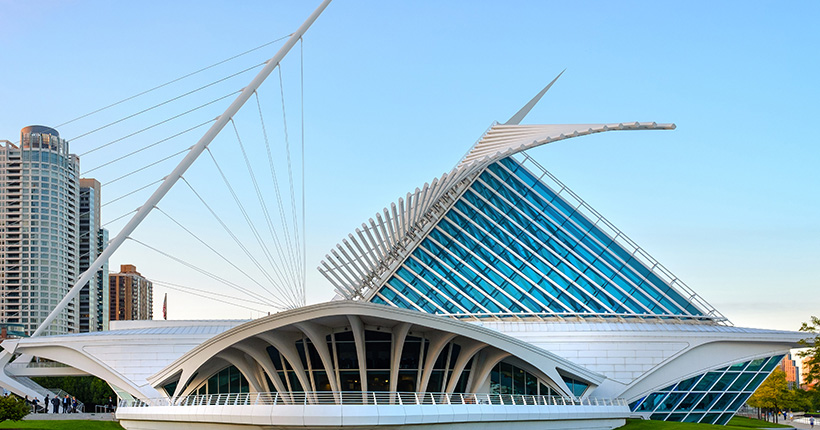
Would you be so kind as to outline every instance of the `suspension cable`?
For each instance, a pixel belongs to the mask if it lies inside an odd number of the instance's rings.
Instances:
[[[80,158],[89,154],[136,135],[183,116],[213,104],[238,93],[242,91],[239,90],[210,101],[206,103],[174,116],[148,126],[137,131],[111,141],[80,154]]]
[[[191,289],[194,291],[183,289],[191,287],[183,287],[176,285],[174,285],[160,281],[150,280],[153,284],[158,286],[203,298],[220,302],[220,303],[234,306],[257,312],[263,313],[267,312],[240,304],[234,303],[227,301],[223,298],[212,297],[198,292],[203,291],[208,294],[216,294],[202,290]],[[226,296],[236,300],[240,300],[238,297]]]
[[[99,165],[81,173],[81,176],[85,176],[89,173],[112,164],[151,148],[172,139],[194,130],[208,124],[212,123],[215,120],[209,120],[168,137],[162,139],[146,146],[114,159]]]
[[[231,282],[219,276],[197,266],[149,245],[132,237],[128,237],[128,239],[133,241],[168,258],[211,278],[230,287],[249,295],[254,296],[254,293],[241,286]],[[287,308],[275,299],[269,300],[265,300],[262,298],[268,305],[279,308]]]
[[[298,282],[297,274],[293,271],[293,254],[287,255],[292,258],[286,260],[282,246],[269,215],[266,203],[260,188],[243,143],[235,123],[231,118],[231,123],[235,132],[239,147],[256,193],[259,202],[267,225],[274,242],[275,248],[279,257],[286,263],[291,263],[290,266],[283,264],[284,268],[290,268],[290,274],[294,283]],[[293,297],[294,303],[298,303],[298,297]],[[283,277],[285,271],[283,268]]]
[[[300,37],[300,88],[301,126],[301,181],[302,191],[301,195],[302,203],[302,266],[301,291],[301,304],[306,305],[306,270],[307,266],[306,257],[306,250],[307,246],[306,239],[306,195],[305,191],[306,187],[305,182],[305,135],[304,82],[304,46],[303,38]]]
[[[274,284],[275,282],[265,269],[233,232],[228,226],[207,203],[201,195],[201,194],[197,192],[185,177],[180,177],[211,214],[251,261],[270,283]],[[263,287],[264,290],[273,296],[275,295],[272,292]]]
[[[152,110],[202,90],[234,77],[252,70],[265,64],[265,62],[255,65],[233,74],[195,89],[152,106],[130,115],[124,117],[72,138],[71,141],[75,142],[79,139],[104,129]]]
[[[157,206],[154,208],[164,215],[198,241],[213,252],[222,259],[250,280],[265,290],[265,287],[252,277],[245,271],[240,268],[212,246],[207,243],[200,237],[187,228],[166,212]]]
[[[175,157],[180,155],[192,149],[189,147],[166,157],[135,170],[112,180],[102,184],[101,187],[106,186],[130,176],[153,166],[161,163]]]
[[[101,208],[122,199],[134,194],[147,188],[151,186],[159,183],[163,181],[165,179],[163,178],[160,179],[155,181],[151,183],[141,187],[133,191],[129,192],[114,199],[108,201],[108,202],[101,204]]]
[[[217,169],[221,177],[246,221],[251,231],[262,249],[263,253],[276,274],[279,278],[281,283],[286,285],[287,283],[283,277],[281,272],[273,260],[267,247],[261,237],[247,212],[227,178],[215,157],[209,148],[205,148]],[[270,279],[271,284],[284,296],[287,297],[286,288]]]
[[[152,283],[172,286],[191,290],[207,294],[241,301],[253,304],[268,306],[268,303],[260,302],[245,298],[228,295],[188,286],[161,280],[149,279]]]
[[[257,104],[266,150],[271,177],[275,192],[277,205],[279,212],[280,218],[283,228],[283,233],[285,237],[285,244],[290,249],[294,248],[291,243],[290,230],[286,227],[288,223],[287,222],[280,185],[278,179],[269,140],[267,133],[259,95],[255,92],[255,97]]]
[[[290,37],[292,33],[290,35],[284,36],[251,49],[226,59],[210,65],[152,88],[113,103],[60,124],[54,128],[58,128],[103,111],[146,94],[197,74],[245,55]]]
[[[294,245],[297,251],[301,254],[301,248],[299,245],[298,223],[297,219],[294,192],[293,178],[291,156],[287,124],[285,102],[282,68],[280,63],[278,69],[281,100],[282,104],[283,126],[284,136],[285,140],[286,154],[288,173],[289,186],[294,233]]]

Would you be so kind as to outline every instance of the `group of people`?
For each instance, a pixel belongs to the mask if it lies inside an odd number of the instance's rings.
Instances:
[[[56,396],[52,398],[48,395],[46,396],[42,406],[40,406],[38,398],[35,397],[33,400],[29,400],[27,395],[25,399],[26,403],[32,406],[34,413],[49,413],[49,403],[52,407],[52,413],[77,413],[78,403],[77,399],[66,394],[63,398]]]

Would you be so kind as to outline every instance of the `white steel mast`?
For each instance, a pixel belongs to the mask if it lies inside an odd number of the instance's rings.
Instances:
[[[285,56],[329,4],[332,0],[324,0],[299,28],[295,31],[278,52],[268,61],[264,67],[242,91],[234,101],[215,122],[171,173],[167,176],[156,190],[137,211],[116,237],[112,239],[104,250],[81,276],[61,301],[31,336],[37,336],[41,334],[89,281],[93,275],[110,257],[147,216],[206,148],[276,67]]]

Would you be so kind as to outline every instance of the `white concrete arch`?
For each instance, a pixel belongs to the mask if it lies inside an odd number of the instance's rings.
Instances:
[[[268,374],[277,391],[287,389],[287,381],[279,381],[277,372],[264,349],[268,344],[277,349],[293,371],[305,391],[318,391],[310,369],[305,368],[303,361],[308,359],[315,371],[322,365],[332,391],[341,391],[334,352],[328,346],[326,340],[329,334],[350,331],[355,343],[362,391],[372,391],[374,387],[368,387],[367,355],[365,333],[378,331],[390,334],[390,392],[396,388],[400,359],[407,338],[423,338],[427,353],[420,365],[417,391],[425,391],[430,380],[433,365],[442,353],[448,351],[451,344],[459,345],[460,356],[449,364],[451,371],[445,370],[442,389],[452,393],[469,360],[476,358],[480,365],[475,364],[469,369],[478,372],[470,375],[471,389],[483,386],[493,366],[506,357],[514,357],[526,363],[549,385],[566,395],[571,395],[557,369],[567,372],[595,387],[603,381],[602,377],[553,354],[512,338],[476,325],[417,312],[368,303],[350,302],[325,303],[289,311],[252,321],[218,335],[189,352],[149,379],[156,388],[176,381],[179,387],[174,397],[189,395],[205,382],[209,376],[224,368],[212,365],[214,361],[231,362],[252,384],[251,390],[261,390],[266,384],[254,375]],[[301,357],[295,345],[301,339],[310,340],[320,358],[311,360],[306,343],[304,353],[305,357]]]

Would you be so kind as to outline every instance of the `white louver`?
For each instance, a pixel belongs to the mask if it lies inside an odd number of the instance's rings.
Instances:
[[[429,229],[445,214],[469,185],[490,164],[519,152],[552,142],[600,132],[620,130],[670,130],[675,128],[675,124],[660,124],[653,122],[635,122],[631,123],[540,125],[495,124],[488,129],[454,169],[393,203],[364,223],[326,255],[318,270],[333,284],[340,297],[350,300],[368,300],[424,237]]]

